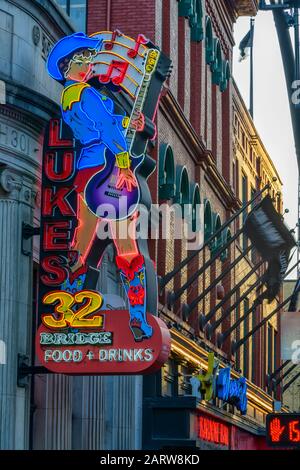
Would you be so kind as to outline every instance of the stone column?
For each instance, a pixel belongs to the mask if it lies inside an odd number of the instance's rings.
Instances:
[[[73,377],[69,377],[61,374],[50,374],[48,375],[36,376],[35,381],[35,405],[36,407],[34,417],[34,435],[33,450],[70,450],[72,446],[72,408],[73,404],[72,395],[72,389]]]
[[[32,283],[32,257],[22,254],[22,222],[32,224],[34,197],[33,180],[28,176],[9,168],[1,168],[0,173],[0,340],[5,342],[6,356],[6,364],[0,364],[0,449],[25,449],[28,445],[29,395],[29,388],[19,388],[17,384],[17,371],[18,353],[30,356],[32,307],[31,303]]]

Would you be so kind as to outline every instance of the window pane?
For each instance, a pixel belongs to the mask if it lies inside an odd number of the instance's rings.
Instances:
[[[77,32],[86,32],[86,0],[55,0],[58,5],[64,10],[66,14],[70,16],[71,20],[74,25]]]
[[[243,354],[244,352],[243,363],[243,373],[244,377],[249,378],[249,349],[247,341],[244,345],[244,349]],[[244,338],[249,332],[249,315],[244,321]],[[249,300],[245,298],[244,303],[244,315],[249,309]]]
[[[71,0],[70,3],[70,16],[75,26],[77,31],[79,32],[83,31],[84,33],[86,29],[86,0]]]
[[[66,13],[67,11],[67,0],[55,0],[57,4],[63,8]]]
[[[248,180],[246,175],[243,175],[242,178],[242,202],[244,206],[248,201]],[[246,250],[247,246],[248,246],[247,239],[246,235],[243,232],[243,250]],[[248,211],[246,210],[245,210],[242,215],[243,224],[244,224],[247,216]]]

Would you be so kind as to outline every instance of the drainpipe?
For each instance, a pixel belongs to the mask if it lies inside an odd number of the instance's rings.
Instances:
[[[111,8],[112,4],[111,0],[107,0],[106,17],[106,27],[107,31],[110,31],[111,25]]]

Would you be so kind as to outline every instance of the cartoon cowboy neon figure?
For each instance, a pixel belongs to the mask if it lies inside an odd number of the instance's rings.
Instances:
[[[102,40],[91,38],[82,33],[76,33],[62,39],[54,46],[49,55],[47,65],[49,74],[56,80],[64,84],[61,101],[62,117],[72,130],[75,138],[81,142],[82,150],[77,165],[77,175],[74,183],[78,196],[78,200],[80,225],[77,227],[72,249],[78,251],[80,255],[75,265],[71,267],[71,271],[66,288],[73,290],[81,290],[85,279],[87,270],[85,262],[94,240],[99,219],[89,208],[84,198],[85,187],[90,178],[104,167],[105,163],[104,153],[106,148],[113,154],[119,169],[119,176],[116,186],[119,190],[126,186],[128,191],[137,186],[137,181],[134,174],[130,168],[130,161],[125,136],[126,127],[128,123],[126,116],[114,113],[114,102],[104,94],[90,86],[86,81],[90,70],[91,59],[102,48]],[[144,258],[139,252],[135,239],[129,237],[125,239],[120,236],[132,221],[136,218],[135,213],[132,217],[110,223],[112,237],[117,251],[116,262],[117,266],[120,270],[121,279],[129,301],[130,321],[130,327],[136,340],[152,337],[152,327],[148,324],[146,316],[146,275]],[[124,155],[128,156],[126,165],[124,165]]]

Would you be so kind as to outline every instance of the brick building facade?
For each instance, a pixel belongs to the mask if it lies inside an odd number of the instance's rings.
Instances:
[[[119,29],[126,34],[136,37],[136,25],[172,59],[173,71],[163,96],[157,118],[158,134],[155,147],[149,150],[152,157],[156,159],[158,170],[150,179],[153,202],[158,203],[188,202],[192,204],[198,198],[204,206],[204,230],[206,239],[236,211],[253,197],[255,191],[270,183],[270,192],[278,211],[282,210],[281,181],[260,139],[231,75],[234,40],[233,25],[239,15],[256,15],[257,3],[250,1],[181,1],[173,0],[146,2],[133,2],[129,5],[121,0],[114,2],[89,0],[88,5],[87,32]],[[144,381],[146,398],[154,416],[158,411],[154,407],[169,409],[168,401],[157,397],[181,398],[173,408],[180,407],[184,396],[189,394],[189,378],[207,356],[206,348],[213,350],[224,363],[229,363],[249,380],[250,395],[247,419],[251,421],[258,435],[263,427],[266,413],[272,409],[272,397],[267,395],[266,374],[278,367],[279,334],[276,319],[266,325],[235,354],[231,354],[232,341],[240,339],[277,306],[279,298],[269,305],[260,306],[220,345],[219,337],[251,307],[259,291],[254,289],[247,297],[245,293],[263,273],[262,268],[256,270],[242,282],[257,261],[251,251],[214,288],[210,288],[223,271],[249,247],[249,242],[241,236],[223,256],[210,265],[191,285],[186,286],[188,279],[210,259],[213,250],[207,248],[170,279],[160,293],[160,314],[165,321],[176,325],[171,330],[173,339],[172,354],[156,383],[156,392],[148,379]],[[152,255],[162,278],[182,262],[189,254],[185,240],[174,239],[176,225],[171,223],[169,239],[151,240]],[[219,302],[218,291],[223,288],[226,295],[236,284],[241,284],[240,288],[210,319],[210,324],[217,325],[209,335],[199,325],[199,316],[209,314]],[[226,240],[242,226],[244,220],[242,215],[221,237],[220,242]],[[167,184],[168,165],[174,168],[174,195]],[[236,307],[218,324],[219,317],[236,304]],[[198,296],[202,299],[191,309],[186,310],[187,303],[190,307]],[[143,436],[147,445],[151,446],[151,438]],[[149,432],[155,440],[155,429]],[[163,439],[165,445],[173,439]],[[233,409],[227,407],[227,413],[232,413]],[[261,397],[257,399],[258,386]]]
[[[242,219],[223,232],[215,243],[198,254],[162,287],[159,299],[159,314],[169,325],[172,337],[172,355],[160,373],[146,377],[69,377],[61,375],[38,375],[17,384],[17,354],[31,356],[30,333],[35,331],[35,322],[31,317],[30,295],[26,304],[28,335],[27,345],[17,346],[17,337],[21,337],[21,330],[9,335],[12,354],[9,373],[5,372],[6,387],[0,388],[2,409],[9,405],[11,412],[9,422],[10,435],[0,439],[2,448],[67,449],[109,449],[158,448],[171,445],[196,445],[202,448],[259,448],[264,446],[263,435],[266,413],[272,411],[273,397],[267,393],[265,373],[276,367],[275,352],[276,321],[272,331],[261,329],[253,340],[260,345],[256,350],[252,340],[235,355],[230,354],[232,341],[245,333],[245,322],[221,344],[220,337],[248,307],[237,300],[249,286],[241,285],[241,291],[223,305],[223,310],[212,311],[220,301],[253,267],[254,260],[248,256],[219,282],[215,282],[245,248],[242,236],[189,285],[185,286],[191,278],[235,232],[242,223]],[[18,11],[11,11],[10,1],[2,0],[8,16],[23,15],[30,24],[26,35],[36,41],[38,27],[43,38],[36,46],[43,49],[38,68],[44,67],[47,51],[58,38],[70,33],[85,24],[82,15],[86,15],[87,33],[117,29],[134,38],[141,31],[171,57],[173,64],[172,74],[164,90],[157,118],[158,137],[148,153],[157,161],[157,170],[149,180],[153,203],[190,203],[193,208],[202,203],[204,238],[208,238],[251,197],[251,189],[258,189],[270,180],[272,197],[279,197],[278,210],[282,209],[281,184],[272,180],[277,174],[258,136],[232,78],[233,25],[239,15],[256,15],[257,6],[256,0],[133,0],[129,3],[122,0],[37,0],[18,0]],[[214,351],[221,367],[232,365],[232,378],[244,376],[248,379],[248,414],[242,417],[230,404],[223,404],[217,399],[206,403],[193,396],[189,380],[194,372],[207,371],[209,351]],[[190,254],[185,240],[173,239],[177,222],[170,223],[169,238],[149,240],[151,254],[161,280]],[[44,89],[38,88],[40,101],[30,112],[30,119],[38,118],[37,130],[41,140],[47,119],[58,111],[59,89],[47,91],[47,114],[44,109]],[[120,295],[120,285],[113,261],[113,252],[110,248],[104,256],[98,286],[100,291]],[[199,422],[217,426],[221,423],[231,437],[224,442],[212,442],[200,433]],[[3,112],[26,110],[26,98],[22,105],[11,92]],[[33,203],[25,222],[38,224],[39,210]],[[35,184],[40,181],[39,161],[36,155],[31,173]],[[210,334],[198,320],[213,312],[208,325],[215,325]],[[34,276],[38,269],[38,242],[33,244]],[[235,303],[237,307],[218,325],[218,318]],[[30,268],[29,260],[22,255],[17,264]],[[1,163],[7,163],[7,150],[1,145]],[[0,195],[0,203],[5,205],[8,190],[4,188]],[[243,174],[248,178],[247,194],[242,191]],[[0,61],[0,79],[8,81]],[[5,30],[6,39],[18,31]],[[259,270],[246,283],[255,282]],[[21,408],[14,405],[21,395]],[[259,158],[260,166],[252,163]],[[24,162],[29,160],[23,151]],[[246,300],[251,305],[253,296]],[[272,346],[268,346],[268,333]],[[14,400],[6,399],[9,393]],[[57,26],[48,18],[54,18]],[[7,426],[3,420],[1,429]],[[19,85],[18,77],[13,80]]]

